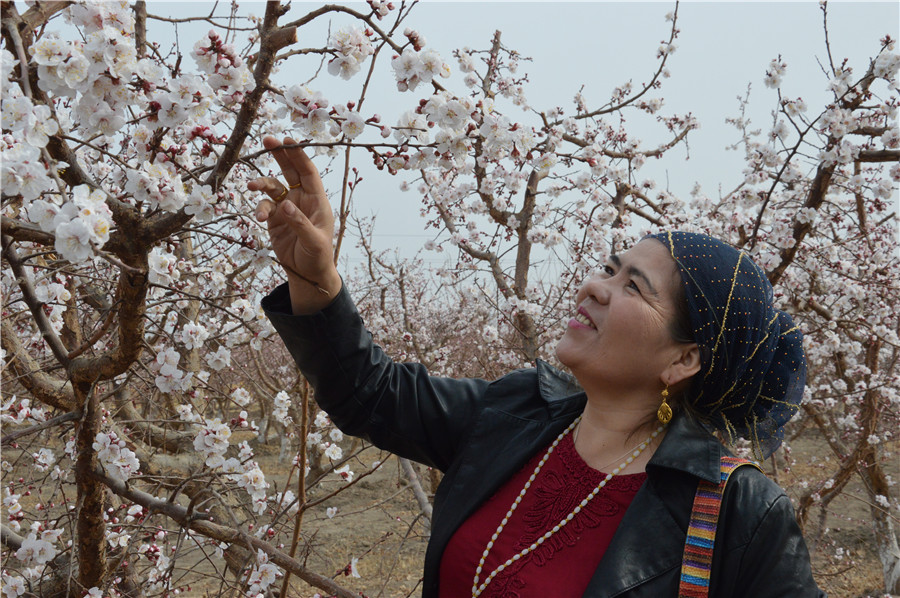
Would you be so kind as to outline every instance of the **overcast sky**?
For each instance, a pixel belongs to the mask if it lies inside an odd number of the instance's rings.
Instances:
[[[762,83],[769,62],[780,54],[788,66],[782,92],[789,97],[803,97],[813,111],[828,102],[827,79],[820,65],[828,65],[822,14],[818,1],[789,3],[681,3],[678,13],[679,47],[668,63],[672,76],[663,83],[664,114],[692,112],[701,122],[701,129],[690,134],[690,161],[684,148],[676,149],[664,168],[653,172],[659,184],[684,197],[698,180],[709,195],[732,189],[742,178],[743,160],[738,152],[724,150],[737,139],[737,131],[724,120],[739,114],[737,96],[745,94],[751,85],[751,118],[758,127],[768,126],[777,95],[775,91]],[[449,63],[452,50],[459,47],[488,48],[495,29],[501,31],[503,44],[533,59],[521,67],[531,78],[525,92],[531,106],[539,110],[561,105],[571,113],[572,97],[583,86],[587,100],[605,101],[613,87],[631,79],[637,84],[647,81],[656,65],[656,49],[670,32],[664,15],[674,9],[674,3],[640,2],[582,2],[560,3],[528,2],[425,2],[415,8],[406,23],[425,35],[429,47],[437,48]],[[840,2],[828,4],[829,40],[835,63],[847,58],[858,73],[865,70],[885,34],[898,38],[900,4],[893,2]],[[395,180],[369,180],[356,197],[359,214],[378,214],[376,242],[384,247],[401,247],[403,255],[410,255],[425,239],[406,215],[417,212],[420,204],[416,192],[397,192]],[[390,115],[399,101],[388,69],[380,69],[383,76],[372,83],[368,109]],[[646,148],[665,139],[657,126],[640,133]],[[294,3],[289,19],[311,8],[311,3]],[[453,62],[454,74],[447,87],[463,89]],[[332,27],[343,25],[336,19]]]
[[[678,22],[681,33],[668,64],[672,77],[663,82],[664,114],[692,112],[702,127],[690,134],[690,161],[684,148],[678,148],[663,165],[647,164],[660,186],[684,197],[698,181],[710,196],[731,189],[742,179],[740,153],[724,150],[739,137],[725,119],[738,114],[738,98],[751,86],[750,116],[756,126],[767,127],[778,95],[762,83],[769,62],[779,54],[788,65],[782,91],[788,97],[804,97],[811,110],[820,110],[830,98],[821,65],[828,64],[821,9],[818,1],[800,2],[684,2],[679,7]],[[415,7],[406,23],[425,36],[428,46],[438,50],[455,71],[446,87],[464,91],[451,51],[458,47],[488,48],[495,30],[501,30],[503,44],[533,59],[520,70],[530,75],[526,95],[532,107],[541,110],[560,105],[571,113],[573,95],[582,87],[589,103],[602,104],[612,88],[629,80],[639,85],[652,75],[660,42],[668,38],[669,26],[663,17],[675,7],[674,3],[642,2],[424,2]],[[900,3],[890,2],[833,2],[828,4],[830,47],[836,64],[847,57],[857,73],[865,70],[885,34],[898,38]],[[421,204],[416,192],[399,192],[399,179],[373,173],[355,195],[358,214],[378,214],[376,242],[383,247],[399,247],[404,256],[412,255],[427,237],[415,216]],[[392,124],[401,111],[412,107],[427,91],[398,94],[389,66],[383,55],[363,113],[379,112]],[[309,86],[323,91],[332,102],[352,100],[358,92],[359,77],[348,82],[323,74]],[[350,23],[343,15],[328,21],[320,19],[301,32],[300,47],[322,45],[330,25],[334,30]],[[199,13],[206,4],[149,2],[149,12],[179,17]],[[282,85],[306,81],[316,67],[292,60],[274,79]],[[645,130],[634,120],[645,148],[666,139],[657,125]],[[296,19],[322,3],[294,1],[282,22]],[[201,23],[196,30],[179,29],[183,52],[210,26]],[[258,2],[241,2],[241,8],[261,16],[265,6]],[[219,15],[228,9],[225,3],[220,3]],[[359,163],[370,162],[360,155]]]

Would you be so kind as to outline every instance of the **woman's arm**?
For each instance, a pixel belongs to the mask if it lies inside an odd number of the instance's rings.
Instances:
[[[462,440],[474,421],[490,383],[476,379],[461,380],[433,377],[419,364],[396,364],[373,342],[360,317],[346,288],[342,289],[330,304],[321,311],[307,315],[292,315],[286,287],[282,286],[264,299],[262,305],[298,366],[314,388],[317,403],[344,433],[369,439],[376,446],[445,471],[456,455]]]
[[[482,380],[456,380],[430,377],[421,364],[394,364],[371,339],[333,263],[334,218],[322,182],[312,162],[299,147],[283,148],[275,137],[263,139],[282,169],[285,183],[269,176],[249,182],[248,189],[266,193],[270,199],[262,200],[257,209],[257,219],[267,223],[274,251],[287,274],[288,282],[263,300],[264,309],[300,368],[314,388],[316,401],[345,433],[370,439],[377,446],[446,471],[471,423],[489,383]],[[294,140],[285,137],[283,145],[295,145]]]
[[[789,498],[780,487],[760,472],[750,467],[742,467],[735,472],[726,489],[729,523],[726,528],[724,560],[717,587],[726,590],[715,592],[717,596],[765,598],[785,597],[808,598],[822,598],[826,595],[819,589],[812,576],[809,553]]]

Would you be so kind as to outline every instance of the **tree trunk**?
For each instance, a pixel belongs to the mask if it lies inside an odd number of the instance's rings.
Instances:
[[[874,447],[868,446],[863,459],[864,464],[860,472],[869,495],[870,503],[870,509],[873,519],[873,529],[876,551],[882,564],[885,592],[892,595],[900,594],[900,547],[892,516],[888,508],[879,503],[878,497],[890,497],[890,489],[887,478],[878,460]]]
[[[75,474],[77,490],[77,518],[76,529],[77,539],[76,546],[78,562],[78,581],[82,587],[72,586],[72,595],[80,597],[84,590],[94,587],[102,587],[108,572],[105,532],[106,526],[103,519],[105,496],[105,486],[93,477],[92,472],[99,467],[98,459],[92,445],[97,434],[100,430],[100,419],[99,401],[92,384],[75,383],[76,398],[83,406],[83,417],[77,430]]]
[[[886,510],[877,506],[872,507],[874,533],[877,553],[882,564],[885,587],[885,592],[891,595],[900,594],[900,547],[894,527],[892,518]]]
[[[425,518],[423,522],[427,533],[430,537],[433,508],[426,494],[423,489],[415,468],[409,460],[404,458],[399,458],[400,464],[411,485],[414,495]]]

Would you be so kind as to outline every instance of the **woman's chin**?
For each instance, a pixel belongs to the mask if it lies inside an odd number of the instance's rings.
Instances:
[[[571,338],[568,338],[568,334],[565,334],[557,344],[555,350],[556,356],[560,363],[567,367],[571,368],[572,365],[576,357],[574,349],[574,344]]]

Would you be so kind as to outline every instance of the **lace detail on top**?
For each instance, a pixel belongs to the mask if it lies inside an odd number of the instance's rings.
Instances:
[[[529,490],[525,499],[514,517],[521,517],[521,522],[515,527],[519,535],[514,547],[517,552],[531,545],[568,515],[608,474],[591,468],[577,452],[571,435],[567,435],[559,444]],[[522,570],[532,566],[543,567],[559,552],[576,545],[585,533],[604,524],[616,526],[607,533],[610,540],[630,502],[646,479],[646,472],[613,477],[587,505],[564,527],[554,534],[526,558],[520,560],[499,573],[487,588],[485,595],[493,597],[517,598],[532,595],[521,591],[526,587],[525,578],[536,573],[522,574]],[[574,549],[571,558],[584,562],[580,555],[591,551],[591,547],[582,545]],[[503,562],[512,555],[505,554],[496,556]]]
[[[578,453],[574,445],[573,437],[570,433],[560,443],[555,450],[559,455],[561,462],[575,480],[583,480],[586,485],[590,487],[589,492],[603,480],[609,472],[602,472],[589,466]],[[646,478],[646,473],[615,475],[603,488],[620,492],[636,493]],[[620,464],[616,462],[609,467],[614,468]]]

